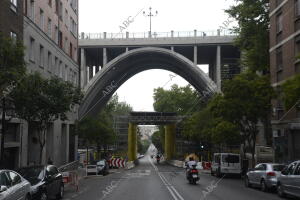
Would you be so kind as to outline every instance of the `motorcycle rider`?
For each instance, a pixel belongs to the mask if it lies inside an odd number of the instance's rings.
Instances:
[[[188,178],[190,170],[192,169],[194,165],[198,165],[197,164],[193,157],[189,157],[189,161],[187,162],[186,163],[186,168],[187,166],[186,170],[186,174],[187,178]]]

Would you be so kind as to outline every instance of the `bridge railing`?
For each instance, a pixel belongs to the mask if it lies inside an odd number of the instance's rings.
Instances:
[[[149,38],[153,39],[158,38],[177,38],[196,37],[217,36],[234,36],[238,35],[236,34],[230,30],[224,29],[220,30],[219,28],[218,30],[204,31],[196,31],[198,30],[190,31],[182,31],[174,32],[176,31],[166,32],[135,32],[131,33],[131,32],[110,33],[105,32],[101,33],[84,33],[82,32],[79,37],[79,39],[90,39],[88,40],[95,39],[128,39]]]

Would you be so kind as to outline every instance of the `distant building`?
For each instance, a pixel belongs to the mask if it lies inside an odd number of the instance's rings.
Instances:
[[[270,63],[271,83],[273,87],[277,89],[287,80],[300,72],[300,60],[296,57],[300,55],[300,0],[290,1],[278,0],[270,1],[270,48]],[[275,156],[275,160],[278,162],[286,162],[295,160],[300,158],[300,112],[295,109],[292,110],[287,113],[283,106],[283,102],[279,99],[275,99],[272,101],[273,107],[273,117],[272,122]]]

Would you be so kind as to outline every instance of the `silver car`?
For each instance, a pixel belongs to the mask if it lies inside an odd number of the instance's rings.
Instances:
[[[287,194],[298,197],[300,197],[300,161],[296,161],[287,166],[282,172],[280,177],[278,179],[277,191],[279,196],[283,197],[284,196]]]
[[[17,173],[13,171],[9,170],[0,170],[0,200],[29,200],[30,198],[30,183]]]
[[[261,164],[256,165],[254,169],[248,171],[245,178],[245,186],[248,187],[255,186],[260,187],[262,191],[267,191],[267,190],[272,188],[276,188],[278,179],[279,175],[280,177],[281,171],[285,168],[285,164],[263,163],[259,163]]]

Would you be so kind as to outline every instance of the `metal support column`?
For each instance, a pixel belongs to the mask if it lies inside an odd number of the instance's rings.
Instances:
[[[128,161],[133,161],[137,159],[137,132],[136,134],[137,130],[137,125],[130,123],[129,122],[128,131]]]
[[[174,157],[175,149],[175,140],[176,130],[176,126],[175,124],[165,125],[165,158],[166,160],[170,160]]]

